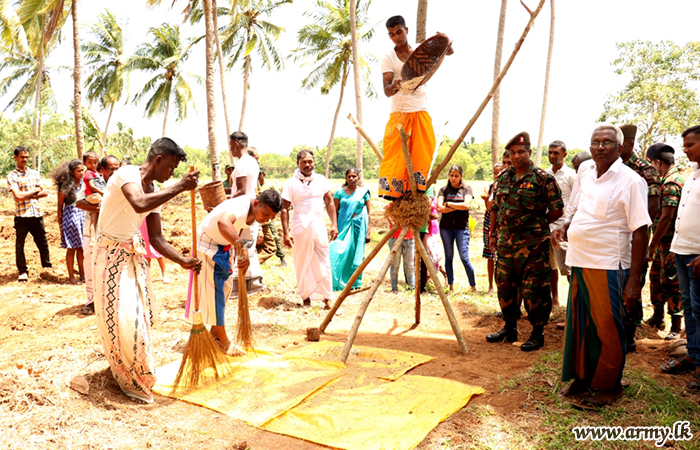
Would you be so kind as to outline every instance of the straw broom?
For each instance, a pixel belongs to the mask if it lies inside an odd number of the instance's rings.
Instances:
[[[251,319],[250,318],[247,291],[246,273],[247,269],[238,268],[238,325],[237,334],[235,340],[238,345],[245,350],[254,349],[254,343]],[[248,258],[248,252],[246,247],[239,240],[239,245],[236,246],[237,256],[237,262]]]
[[[203,373],[209,369],[216,380],[227,373],[226,366],[229,359],[211,335],[203,323],[199,307],[198,274],[195,270],[193,277],[194,306],[193,321],[189,339],[184,351],[182,361],[173,384],[172,391],[182,390],[186,391],[199,386]],[[193,257],[197,256],[195,190],[191,190],[192,249]],[[192,165],[190,171],[195,170]]]

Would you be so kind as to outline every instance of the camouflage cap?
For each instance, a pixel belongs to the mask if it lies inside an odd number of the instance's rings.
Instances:
[[[630,124],[626,124],[619,127],[623,134],[625,140],[634,140],[636,139],[637,127],[638,126]]]
[[[516,135],[506,144],[505,149],[509,149],[512,145],[530,145],[530,137],[528,133],[526,132],[521,132]]]
[[[674,148],[667,144],[663,143],[656,143],[649,147],[646,153],[646,156],[649,161],[653,161],[655,157],[662,153],[669,153],[674,154],[675,152]]]

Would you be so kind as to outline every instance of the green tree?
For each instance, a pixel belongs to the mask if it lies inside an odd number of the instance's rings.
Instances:
[[[338,104],[335,112],[325,159],[325,176],[329,177],[329,167],[337,122],[343,99],[348,76],[352,62],[352,44],[350,36],[350,15],[349,0],[337,0],[333,3],[317,0],[317,10],[304,14],[312,18],[312,23],[306,25],[299,30],[298,35],[299,48],[292,50],[295,61],[308,60],[314,67],[310,74],[302,80],[302,88],[309,89],[319,86],[322,95],[328,94],[334,86],[340,83],[340,92]],[[370,70],[368,62],[374,60],[371,55],[363,55],[360,60],[361,67],[363,72],[367,95],[371,97],[376,95],[370,81]],[[357,25],[360,30],[365,24],[369,3],[365,3],[358,10]],[[371,28],[366,31],[360,31],[359,39],[363,41],[369,41],[374,33]]]
[[[163,23],[161,27],[153,27],[149,29],[149,33],[153,38],[153,42],[142,43],[136,50],[135,55],[127,59],[124,70],[133,71],[156,72],[155,76],[146,83],[140,92],[135,95],[133,102],[137,103],[149,96],[146,102],[145,115],[149,118],[159,114],[164,114],[162,135],[165,136],[168,116],[171,103],[173,101],[177,114],[177,120],[181,121],[186,118],[188,103],[195,107],[193,95],[187,77],[201,84],[201,77],[182,71],[182,65],[189,58],[192,48],[201,38],[191,39],[186,42],[182,42],[179,26]]]
[[[653,42],[645,41],[619,42],[617,46],[621,56],[612,63],[617,74],[629,77],[629,81],[622,90],[608,98],[604,105],[604,110],[598,120],[604,122],[636,124],[639,130],[638,142],[643,150],[655,142],[666,141],[669,136],[677,135],[689,126],[696,124],[700,121],[700,107],[697,93],[693,88],[692,83],[700,78],[700,42],[692,41],[681,47],[670,41]]]
[[[87,98],[90,102],[96,102],[103,111],[109,108],[109,112],[101,144],[106,145],[108,130],[115,104],[120,101],[126,92],[126,88],[128,81],[128,75],[124,68],[125,59],[124,52],[124,40],[123,31],[117,22],[116,18],[111,11],[106,10],[98,16],[98,22],[89,27],[93,39],[82,43],[82,50],[87,63],[89,74],[86,80]]]
[[[231,20],[221,33],[223,39],[221,44],[224,54],[230,55],[228,67],[232,67],[238,62],[243,60],[243,95],[240,119],[238,129],[242,130],[247,102],[247,92],[249,88],[249,78],[252,68],[251,64],[252,54],[256,54],[262,67],[268,70],[274,68],[279,71],[283,66],[283,60],[274,45],[279,36],[284,29],[266,20],[276,9],[285,4],[291,4],[293,0],[232,0]]]

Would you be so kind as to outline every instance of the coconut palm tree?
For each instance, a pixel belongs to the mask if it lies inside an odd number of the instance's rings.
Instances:
[[[292,50],[295,61],[308,60],[314,67],[310,74],[302,81],[302,88],[309,89],[319,86],[322,96],[327,94],[340,82],[340,94],[332,125],[325,164],[325,173],[328,178],[334,137],[338,116],[342,104],[347,80],[352,62],[352,44],[350,36],[350,21],[349,0],[337,0],[333,3],[321,0],[317,0],[317,10],[304,14],[312,18],[312,23],[306,25],[299,30],[298,35],[299,48]],[[369,79],[370,73],[368,61],[374,61],[370,55],[364,55],[360,62],[365,80],[366,93],[369,97],[376,95]],[[360,29],[366,24],[368,2],[360,7],[358,18]],[[374,33],[371,27],[367,30],[360,32],[359,40],[369,41]]]
[[[553,50],[555,23],[555,4],[554,0],[550,0],[550,9],[551,13],[549,41],[547,62],[546,65],[545,79],[541,117],[538,139],[536,158],[536,165],[539,166],[541,162],[543,137],[544,131],[546,112],[548,100],[548,96],[550,73]]]
[[[494,93],[492,101],[492,137],[491,141],[492,165],[494,165],[500,160],[499,149],[499,137],[500,103],[500,85]],[[507,4],[507,0],[501,0],[501,8],[499,18],[499,23],[497,37],[497,42],[495,54],[494,69],[494,82],[500,74],[501,70],[502,49],[503,45],[506,14]]]
[[[359,51],[357,39],[357,3],[351,0],[350,5],[350,23],[353,63],[353,73],[355,93],[356,103],[356,114],[358,123],[362,124],[362,100],[360,76]],[[362,186],[364,181],[362,145],[363,138],[358,130],[356,138],[356,166],[358,170],[358,183]]]
[[[158,114],[164,114],[162,135],[165,135],[171,101],[174,102],[177,114],[177,120],[180,121],[187,117],[187,108],[190,103],[195,108],[192,90],[186,78],[191,78],[201,84],[201,77],[183,72],[180,67],[188,59],[193,46],[202,38],[192,39],[187,42],[182,42],[179,26],[163,23],[161,27],[153,27],[149,29],[149,34],[153,36],[153,41],[141,44],[135,51],[135,55],[127,59],[124,69],[130,72],[136,70],[155,74],[134,97],[133,102],[138,103],[147,97],[145,111],[145,116],[150,118]]]
[[[74,99],[73,103],[74,119],[74,125],[76,141],[76,149],[78,158],[82,159],[84,151],[84,142],[82,121],[82,117],[81,70],[80,47],[78,15],[79,10],[78,5],[78,0],[71,1],[71,12],[73,32],[74,68],[73,74],[74,84]]]
[[[229,55],[229,68],[233,67],[237,62],[243,60],[243,95],[241,113],[238,130],[242,130],[247,102],[247,93],[249,86],[249,78],[252,68],[252,55],[255,54],[259,60],[260,65],[267,70],[274,68],[279,71],[283,66],[283,60],[275,47],[274,43],[284,29],[273,24],[266,19],[278,8],[285,4],[291,4],[293,0],[233,0],[234,5],[231,9],[231,20],[221,33],[223,39],[221,44],[224,54]]]
[[[428,0],[418,0],[417,18],[416,35],[416,42],[420,44],[426,39],[426,26],[427,18]]]
[[[113,13],[107,9],[98,16],[98,22],[89,27],[92,39],[82,43],[82,50],[87,63],[89,74],[86,80],[87,98],[90,102],[96,102],[102,110],[110,109],[102,138],[102,145],[106,144],[108,131],[115,104],[123,97],[127,90],[128,74],[124,69],[125,58],[124,53],[124,42],[123,31]]]

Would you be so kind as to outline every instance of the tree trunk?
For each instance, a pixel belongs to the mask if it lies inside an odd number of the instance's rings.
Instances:
[[[43,82],[44,60],[44,44],[42,39],[39,51],[39,63],[37,80],[36,84],[35,103],[36,115],[35,120],[34,135],[36,140],[37,150],[37,162],[34,169],[37,170],[41,173],[42,148],[41,135],[41,91]]]
[[[349,74],[348,67],[346,61],[343,71],[343,76],[341,84],[341,88],[339,101],[335,113],[330,136],[325,164],[325,175],[327,179],[329,176],[329,165],[332,153],[332,148],[334,140],[334,136],[337,123],[337,119],[339,115],[344,95],[344,91],[347,80]]]
[[[219,165],[216,132],[215,95],[214,64],[214,46],[216,45],[214,35],[214,21],[213,17],[217,12],[212,8],[213,0],[203,0],[204,13],[206,33],[205,38],[206,47],[205,52],[206,65],[205,78],[207,105],[208,131],[210,156],[212,167],[212,177],[213,181],[221,181],[221,175]],[[223,82],[223,71],[221,77]]]
[[[244,80],[242,104],[241,114],[239,124],[238,131],[242,131],[245,115],[245,111],[247,103],[247,97],[248,83],[250,64],[251,59],[249,54],[247,55],[245,60],[244,75]],[[248,29],[246,39],[246,47],[250,40],[250,31]]]
[[[416,42],[419,44],[423,42],[426,38],[427,8],[428,10],[428,0],[418,0],[417,20],[416,31]]]
[[[166,107],[164,115],[164,120],[163,124],[162,137],[165,137],[166,131],[167,120],[168,116],[169,110],[170,97],[169,96],[167,100],[166,98]]]
[[[548,100],[548,94],[550,74],[552,56],[553,52],[554,35],[555,31],[555,0],[550,0],[551,14],[550,30],[549,41],[548,54],[546,66],[544,90],[540,124],[536,156],[536,165],[540,166],[541,163],[543,138],[545,123],[546,112]]]
[[[353,63],[353,69],[356,104],[356,114],[358,123],[362,124],[362,98],[360,82],[359,53],[357,38],[356,19],[356,9],[357,4],[356,0],[350,0],[350,16]],[[362,186],[364,181],[363,164],[362,160],[363,156],[362,149],[362,136],[358,130],[356,140],[356,146],[358,177],[358,184]]]
[[[81,71],[80,48],[79,32],[78,13],[78,0],[72,0],[71,9],[73,28],[74,65],[74,70],[73,74],[74,82],[74,117],[77,156],[81,160],[84,152],[84,141],[82,123],[81,94]]]
[[[496,164],[500,161],[499,138],[500,97],[500,85],[496,90],[493,97],[492,104],[493,108],[492,113],[492,136],[491,141],[492,165]],[[494,82],[500,74],[501,70],[502,49],[503,45],[506,14],[507,0],[502,0],[499,21],[494,67]]]
[[[103,140],[102,145],[104,146],[102,150],[104,151],[101,153],[105,153],[106,144],[107,142],[108,130],[110,123],[114,107],[114,106],[116,102],[113,102],[110,107],[110,110],[106,124],[103,136]]]
[[[213,31],[216,43],[218,60],[219,64],[221,89],[223,106],[227,136],[231,135],[230,123],[227,106],[227,93],[225,81],[225,73],[223,56],[218,29],[218,20],[216,0],[212,0],[212,11]],[[233,163],[232,158],[229,151],[230,162]]]

